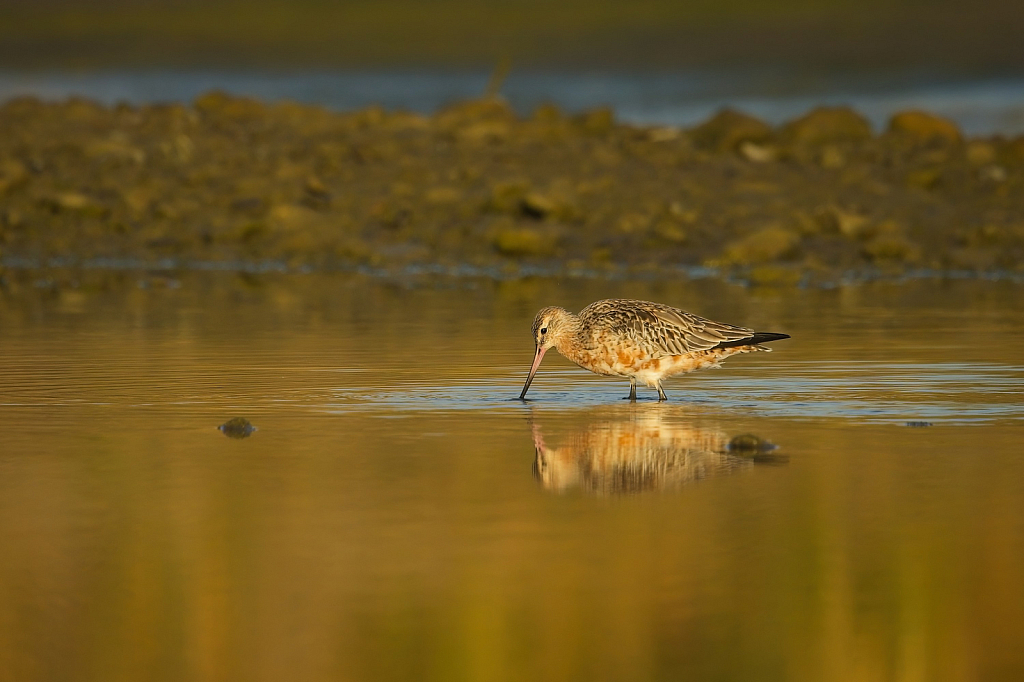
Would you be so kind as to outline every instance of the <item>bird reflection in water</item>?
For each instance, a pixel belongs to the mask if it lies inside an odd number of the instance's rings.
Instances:
[[[561,439],[557,448],[546,443],[536,414],[531,420],[535,450],[534,475],[546,490],[562,492],[577,488],[600,495],[617,495],[678,488],[691,482],[714,476],[738,472],[762,464],[785,464],[789,458],[777,453],[775,445],[752,434],[744,434],[731,437],[715,426],[700,426],[685,417],[682,410],[667,410],[663,404],[632,408],[628,413],[612,410]]]

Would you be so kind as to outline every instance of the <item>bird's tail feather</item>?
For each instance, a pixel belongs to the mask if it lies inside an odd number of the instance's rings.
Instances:
[[[726,348],[740,346],[757,345],[773,341],[784,339],[791,338],[789,335],[781,333],[761,332],[756,332],[751,336],[746,338],[727,341],[718,344],[715,348]]]

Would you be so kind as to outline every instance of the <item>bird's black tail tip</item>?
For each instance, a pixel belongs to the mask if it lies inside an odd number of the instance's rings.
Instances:
[[[768,332],[756,332],[751,336],[746,338],[729,341],[721,343],[716,347],[724,348],[740,346],[755,345],[766,343],[778,340],[792,338],[788,334]]]
[[[756,332],[751,339],[752,343],[764,343],[778,340],[791,338],[791,336],[783,333]]]

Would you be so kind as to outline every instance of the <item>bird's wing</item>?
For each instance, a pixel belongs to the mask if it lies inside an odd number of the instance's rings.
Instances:
[[[653,357],[678,355],[711,349],[723,343],[752,337],[754,333],[751,329],[715,322],[666,305],[642,301],[611,299],[592,304],[579,313],[581,320],[597,332],[606,331],[626,337],[648,352]]]

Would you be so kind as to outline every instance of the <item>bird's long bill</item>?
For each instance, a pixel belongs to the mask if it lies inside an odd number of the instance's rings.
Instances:
[[[544,356],[546,349],[538,345],[533,363],[527,379],[519,398],[521,400],[525,399],[525,396],[532,383],[533,379]]]

